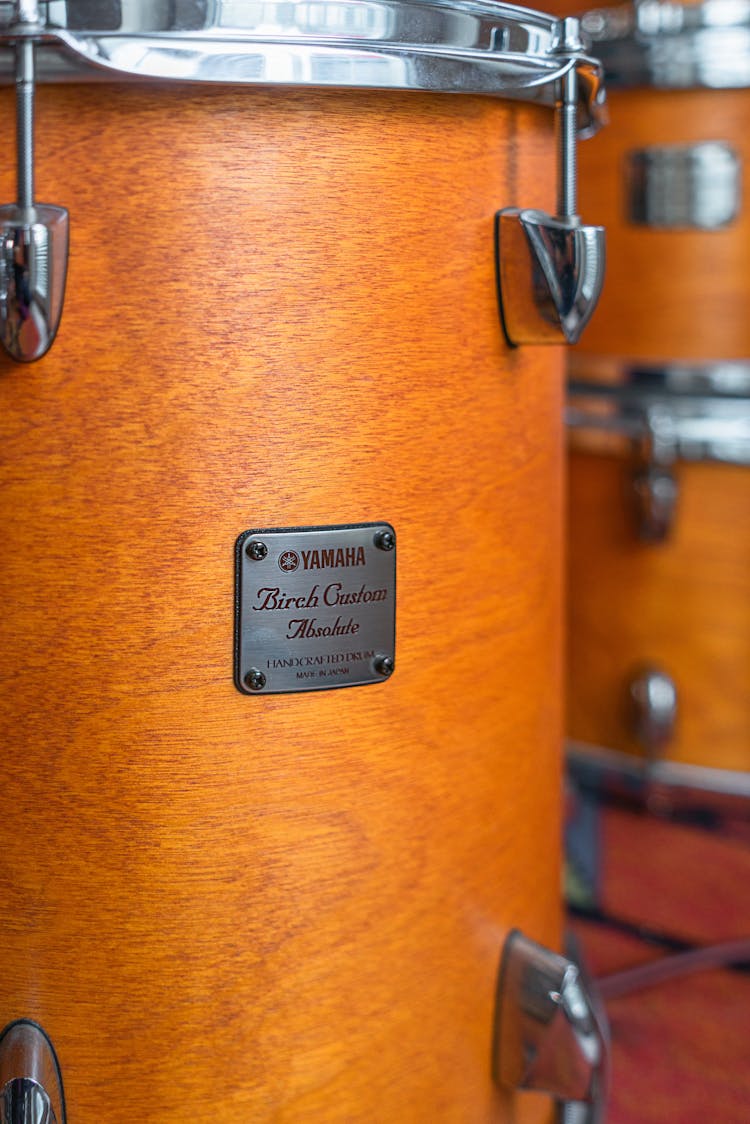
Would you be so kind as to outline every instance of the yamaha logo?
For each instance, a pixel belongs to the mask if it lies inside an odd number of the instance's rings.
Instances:
[[[302,551],[302,559],[305,570],[333,569],[366,565],[366,560],[364,547],[351,547]]]
[[[298,569],[300,562],[300,557],[294,550],[285,550],[280,554],[278,561],[279,568],[286,573],[294,572]]]

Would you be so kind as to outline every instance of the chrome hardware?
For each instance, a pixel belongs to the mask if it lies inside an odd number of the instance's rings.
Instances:
[[[626,158],[626,195],[630,222],[660,229],[719,229],[732,222],[740,212],[741,170],[739,157],[726,143],[714,141],[688,145],[658,146],[631,151]]]
[[[656,666],[644,666],[632,674],[628,687],[632,708],[633,734],[645,752],[649,761],[658,761],[673,738],[677,716],[677,692],[674,680],[665,672]]]
[[[647,798],[651,807],[692,810],[703,809],[718,814],[724,811],[747,818],[750,807],[750,773],[718,768],[685,764],[665,759],[649,760],[645,773],[641,759],[630,753],[572,740],[566,746],[567,768],[576,783],[591,791],[609,793],[620,798]],[[657,792],[659,797],[658,804],[653,797]]]
[[[44,355],[51,345],[56,334],[62,310],[67,264],[68,240],[68,214],[63,208],[45,204],[36,204],[34,200],[34,38],[40,31],[38,4],[29,0],[19,0],[15,5],[16,22],[12,30],[15,44],[17,120],[17,203],[0,206],[0,341],[14,360],[32,361]]]
[[[652,463],[648,463],[633,473],[633,490],[638,537],[643,542],[655,544],[666,541],[672,529],[675,518],[679,493],[679,486],[674,472],[669,468]]]
[[[8,1025],[0,1035],[0,1124],[65,1124],[65,1105],[59,1064],[50,1041],[40,1026],[28,1020],[20,1020]]]
[[[605,238],[603,227],[582,225],[577,214],[576,152],[577,136],[578,72],[572,64],[559,82],[559,96],[556,110],[558,137],[558,215],[552,218],[542,211],[513,208],[504,209],[496,215],[496,254],[501,316],[506,336],[511,344],[577,342],[596,306],[604,280]],[[567,18],[563,22],[560,51],[580,50],[577,19]]]
[[[742,88],[750,86],[750,3],[746,0],[705,0],[699,3],[679,3],[672,0],[638,0],[631,4],[610,8],[599,8],[588,11],[581,21],[584,34],[595,46],[594,53],[603,61],[608,84],[617,88],[640,86],[677,89],[698,88]]]
[[[49,1099],[45,1091],[37,1082],[23,1078],[10,1080],[2,1091],[0,1102],[0,1124],[58,1124]]]
[[[599,62],[587,56],[580,44],[573,57],[560,58],[560,20],[545,14],[488,0],[309,0],[305,4],[276,0],[212,3],[154,3],[148,0],[54,0],[45,5],[39,67],[42,78],[111,81],[123,77],[237,84],[423,90],[491,94],[553,106],[556,82],[572,64],[579,72],[581,128],[594,130],[604,119],[604,97]],[[0,39],[11,40],[13,19],[0,6]]]
[[[607,1085],[608,1043],[603,1014],[585,985],[579,968],[571,961],[532,941],[516,930],[511,932],[505,943],[499,979],[493,1054],[494,1075],[497,1082],[513,1089],[534,1090],[551,1094],[559,1103],[558,1121],[595,1124],[603,1120]]]
[[[603,228],[579,225],[577,220],[553,218],[540,211],[508,209],[498,212],[496,246],[502,319],[506,335],[511,344],[576,343],[596,306],[601,290],[604,274],[605,242]]]
[[[29,74],[36,49],[41,79],[74,81],[132,79],[290,87],[386,89],[485,94],[550,106],[559,104],[561,86],[566,92],[560,115],[565,120],[562,183],[575,181],[575,133],[590,134],[605,122],[605,96],[600,63],[585,53],[576,22],[489,0],[312,0],[301,5],[281,1],[159,4],[141,0],[51,0],[16,0],[12,12],[0,1],[0,44],[15,46],[20,68]],[[38,358],[50,345],[61,312],[67,248],[67,216],[62,209],[32,205],[34,191],[24,192],[28,202],[0,210],[4,236],[0,260],[7,296],[0,313],[5,345],[17,359]],[[540,233],[545,268],[556,272],[548,284],[555,293],[546,303],[571,339],[587,315],[588,293],[596,273],[590,246],[592,235],[580,227],[573,208]],[[18,142],[25,170],[33,163],[28,113]]]
[[[637,534],[642,542],[655,544],[666,541],[673,527],[679,494],[679,486],[673,467],[676,455],[676,443],[671,414],[658,403],[644,408],[644,429],[638,448],[637,458],[639,462],[633,473],[633,493]]]
[[[572,358],[572,376],[568,388],[568,406],[566,417],[574,446],[601,452],[620,452],[623,447],[654,448],[659,463],[667,467],[675,460],[706,461],[750,465],[750,362],[728,361],[709,363],[680,363],[650,366],[623,362],[604,357],[575,354]]]

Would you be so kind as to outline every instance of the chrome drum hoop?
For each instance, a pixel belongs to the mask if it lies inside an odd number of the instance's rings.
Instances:
[[[693,88],[734,89],[750,87],[750,0],[708,0],[692,5],[659,0],[646,0],[620,7],[591,9],[581,19],[585,36],[604,65],[607,83],[613,88],[652,87],[667,89],[689,89]]]
[[[663,812],[698,810],[747,818],[750,808],[750,773],[709,766],[698,766],[665,759],[651,761],[611,748],[570,739],[565,746],[567,772],[572,781],[582,789],[629,801],[644,800],[648,806]]]
[[[151,0],[51,0],[39,4],[39,21],[21,32],[37,41],[40,80],[150,79],[273,86],[342,87],[486,94],[555,106],[559,81],[574,67],[579,77],[579,126],[582,132],[593,132],[606,118],[601,65],[579,45],[572,50],[561,20],[539,12],[490,0],[365,0],[309,0],[303,4],[279,0],[180,0],[169,4]],[[11,5],[0,4],[0,43],[11,44],[19,32]],[[1,60],[5,80],[12,78],[12,59]]]
[[[732,361],[698,364],[647,365],[598,360],[586,360],[576,357],[576,364],[568,385],[568,402],[566,417],[573,447],[598,452],[620,452],[627,444],[650,445],[659,459],[750,465],[750,361]]]

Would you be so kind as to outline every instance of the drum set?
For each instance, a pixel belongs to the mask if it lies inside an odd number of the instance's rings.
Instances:
[[[491,0],[18,0],[0,5],[1,99],[18,160],[1,171],[0,318],[0,500],[5,518],[0,704],[6,766],[0,822],[0,1124],[449,1121],[595,1124],[604,1119],[607,1031],[579,964],[564,954],[561,867],[563,753],[601,781],[749,794],[747,465],[750,461],[750,377],[741,179],[750,70],[723,0],[547,14]],[[717,67],[715,44],[725,35],[733,50]]]

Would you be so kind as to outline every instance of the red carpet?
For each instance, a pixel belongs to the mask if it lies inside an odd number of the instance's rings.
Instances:
[[[717,968],[683,976],[606,1001],[612,1036],[612,1080],[607,1124],[746,1124],[750,1119],[750,972]],[[599,819],[600,860],[598,904],[605,914],[702,945],[750,936],[750,846],[742,830],[721,834],[671,823],[634,811],[608,808]],[[593,976],[602,977],[669,955],[663,949],[601,923],[573,919],[571,926]]]

